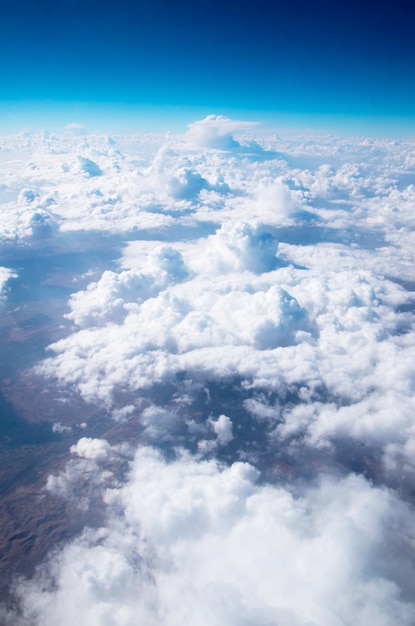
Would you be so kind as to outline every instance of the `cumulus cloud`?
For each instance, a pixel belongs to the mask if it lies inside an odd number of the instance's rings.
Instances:
[[[34,240],[47,238],[52,236],[57,229],[56,222],[51,214],[44,210],[40,209],[30,214],[27,220],[27,230]]]
[[[270,271],[276,268],[278,264],[276,256],[278,245],[278,241],[275,236],[266,229],[262,223],[252,224],[242,222],[236,223],[229,222],[222,225],[215,235],[208,237],[205,255],[202,252],[199,271],[206,271],[216,273],[233,271],[237,272],[247,270],[259,273]]]
[[[230,150],[241,145],[233,138],[233,133],[238,132],[243,132],[256,126],[256,122],[237,121],[218,115],[209,115],[204,119],[193,123],[189,125],[189,129],[184,138],[190,143],[200,147],[224,150]]]
[[[0,266],[0,302],[7,297],[7,288],[8,290],[7,284],[10,278],[14,278],[18,275],[14,271],[9,268],[3,267]]]
[[[98,164],[90,159],[85,157],[79,156],[78,158],[79,166],[80,170],[88,176],[91,177],[101,176],[103,172],[102,171]]]
[[[186,244],[181,253],[172,247],[155,246],[141,269],[107,272],[87,289],[72,296],[70,318],[83,329],[49,347],[56,354],[40,366],[39,371],[76,386],[88,401],[104,403],[116,411],[115,398],[119,389],[137,392],[154,384],[172,382],[181,374],[202,380],[237,377],[248,388],[292,396],[296,400],[280,410],[272,412],[274,424],[269,426],[271,440],[288,441],[299,436],[308,447],[346,437],[378,447],[384,455],[393,444],[404,451],[413,431],[413,335],[400,331],[407,316],[398,309],[408,296],[400,286],[360,266],[367,260],[353,249],[329,244],[290,248],[291,264],[279,262],[277,238],[262,225],[228,222],[212,235],[192,245]],[[393,414],[399,406],[399,418]]]
[[[27,135],[7,140],[1,168],[6,186],[1,189],[0,244],[7,252],[44,246],[59,259],[63,251],[80,252],[87,267],[71,283],[64,331],[34,370],[97,405],[108,439],[86,436],[70,447],[71,459],[47,478],[46,490],[82,508],[106,511],[104,527],[87,530],[47,562],[33,579],[15,583],[21,612],[12,623],[49,624],[74,622],[104,624],[237,624],[342,626],[347,623],[410,626],[413,622],[413,499],[415,418],[413,235],[415,190],[413,142],[328,137],[257,135],[255,126],[216,116],[191,124],[185,138],[159,136],[115,137],[116,145],[105,137]],[[7,268],[0,276],[3,294],[11,274]],[[142,442],[138,452],[128,439]]]
[[[259,353],[296,344],[314,332],[306,311],[290,293],[276,285],[262,284],[255,286],[253,273],[248,272],[240,285],[235,285],[232,272],[228,285],[219,274],[217,281],[210,277],[178,283],[141,302],[121,303],[128,310],[122,322],[101,324],[101,315],[108,315],[109,305],[95,314],[96,303],[88,290],[85,294],[79,293],[73,300],[74,313],[69,315],[81,323],[94,321],[92,315],[98,318],[98,322],[51,346],[56,356],[42,364],[40,370],[77,385],[85,397],[112,403],[111,395],[118,385],[134,388],[146,387],[157,381],[168,380],[181,371],[206,370],[219,377],[228,368],[236,372],[251,368],[254,361],[258,359],[255,369],[259,369],[263,360]],[[112,301],[110,322],[114,322],[114,310],[118,299]],[[242,257],[246,263],[251,263],[251,253],[248,246],[248,253]],[[255,269],[264,260],[260,257],[252,260]],[[103,276],[104,285],[94,286],[92,292],[101,290],[108,279]],[[268,259],[268,242],[266,237],[264,257]],[[229,346],[226,355],[219,356],[225,346]],[[236,257],[238,268],[240,259]]]
[[[105,439],[93,439],[84,437],[79,440],[75,446],[71,446],[71,452],[82,458],[98,460],[103,460],[107,459],[111,449],[108,443]]]
[[[178,147],[174,148],[169,145],[163,145],[156,154],[149,167],[140,172],[140,176],[136,181],[137,192],[141,197],[144,193],[152,194],[148,197],[161,198],[167,203],[170,210],[180,211],[183,207],[181,203],[187,203],[198,201],[201,197],[202,192],[209,192],[221,195],[229,193],[230,189],[219,172],[202,172],[199,164],[193,165],[186,154],[182,153]],[[179,202],[179,206],[174,209],[175,205],[170,202]]]
[[[45,489],[52,494],[71,501],[74,506],[82,510],[87,510],[92,502],[97,499],[101,501],[103,489],[117,485],[123,469],[123,462],[132,458],[132,450],[128,443],[112,446],[104,439],[82,437],[78,442],[70,447],[71,458],[65,465],[63,470],[56,474],[52,474],[48,476]]]
[[[255,200],[262,216],[267,218],[270,223],[279,222],[280,224],[297,213],[301,211],[301,198],[296,198],[287,186],[281,179],[273,181],[265,181],[259,184],[255,192]]]
[[[225,415],[220,415],[217,420],[212,420],[211,424],[214,431],[217,436],[218,442],[221,445],[225,445],[234,439],[232,430],[233,428],[231,419]]]
[[[34,191],[30,189],[22,189],[18,196],[19,202],[23,204],[27,203],[28,204],[32,203],[39,198],[39,194]]]
[[[132,625],[137,623],[174,625],[189,623],[199,626],[236,624],[302,626],[335,626],[350,622],[363,626],[370,620],[384,626],[413,624],[414,605],[406,599],[413,591],[413,577],[408,575],[412,567],[411,510],[388,491],[371,486],[364,478],[354,475],[336,479],[322,476],[316,484],[296,496],[284,487],[258,484],[258,472],[248,463],[236,463],[224,468],[215,461],[202,461],[183,455],[168,463],[151,448],[142,448],[137,452],[128,481],[120,487],[107,489],[104,496],[111,517],[106,528],[88,529],[44,565],[38,579],[18,581],[15,589],[21,604],[22,616],[13,616],[14,624],[62,624],[79,623]]]
[[[82,124],[73,122],[66,125],[65,128],[66,133],[73,136],[83,136],[87,134],[87,132],[86,128]]]
[[[130,270],[119,273],[109,271],[105,271],[98,282],[90,283],[85,291],[78,292],[72,295],[69,301],[71,312],[66,316],[78,325],[85,328],[110,322],[120,321],[125,317],[132,306],[156,296],[169,285],[187,278],[188,272],[180,252],[169,246],[160,245],[154,248],[149,255],[142,270]]]

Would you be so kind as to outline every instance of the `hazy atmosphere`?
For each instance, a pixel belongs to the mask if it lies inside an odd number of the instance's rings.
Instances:
[[[1,0],[0,205],[0,624],[6,626],[346,626],[415,626],[415,334],[414,319],[415,93],[411,78],[414,56],[409,7],[405,3],[335,6],[328,3],[168,3]]]

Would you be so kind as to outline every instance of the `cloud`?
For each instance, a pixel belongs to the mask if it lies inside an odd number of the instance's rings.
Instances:
[[[193,123],[189,125],[189,129],[184,138],[190,143],[200,147],[212,149],[229,150],[240,147],[240,143],[231,135],[236,132],[243,132],[256,126],[256,122],[235,121],[219,115],[209,115],[204,119]]]
[[[8,282],[11,278],[16,278],[17,274],[12,269],[0,266],[0,303],[7,298]]]
[[[249,270],[258,273],[270,271],[276,268],[278,264],[276,256],[279,241],[261,223],[253,224],[241,222],[223,224],[218,231],[207,239],[207,250],[202,256],[202,262],[199,267],[199,271],[207,271],[215,274],[224,272]]]
[[[34,191],[30,189],[22,189],[18,197],[20,203],[32,203],[39,198],[39,194],[38,194]]]
[[[234,438],[232,433],[233,428],[231,419],[225,415],[220,415],[218,419],[211,421],[212,427],[214,431],[217,436],[218,443],[221,445],[225,445],[229,443]]]
[[[178,415],[173,411],[152,405],[145,408],[140,415],[140,424],[142,427],[142,440],[149,444],[152,444],[163,447],[163,445],[169,442],[176,446],[180,435],[183,430],[181,421]]]
[[[41,285],[50,285],[51,263],[63,268],[76,254],[83,261],[58,278],[67,282],[66,325],[34,372],[98,406],[99,423],[85,424],[84,437],[70,448],[71,459],[47,477],[46,491],[68,500],[70,507],[101,513],[102,528],[89,529],[51,557],[33,578],[15,583],[22,617],[6,617],[14,624],[94,623],[99,624],[250,624],[291,626],[368,624],[411,626],[413,619],[413,497],[415,424],[414,397],[414,167],[413,142],[306,136],[253,135],[256,128],[215,115],[191,125],[185,137],[146,135],[116,138],[28,135],[5,139],[0,168],[5,183],[0,189],[0,247],[11,258],[20,259],[36,248]],[[12,270],[0,270],[0,289],[5,296]],[[45,312],[58,327],[62,321],[52,306]],[[54,424],[65,424],[56,411]],[[48,253],[41,264],[46,237]]]
[[[168,463],[150,447],[137,450],[128,481],[121,486],[103,491],[110,518],[106,528],[86,529],[81,536],[53,555],[34,580],[19,579],[15,589],[21,605],[22,616],[11,616],[15,624],[63,624],[136,624],[138,620],[150,625],[162,623],[171,626],[190,622],[196,626],[239,624],[268,626],[276,623],[286,626],[340,626],[348,622],[365,626],[369,620],[383,626],[412,624],[414,607],[405,597],[412,592],[413,578],[409,574],[413,557],[410,509],[389,492],[372,486],[362,477],[330,478],[325,476],[300,494],[295,495],[282,486],[262,485],[257,482],[258,472],[247,463],[236,463],[224,468],[215,461],[200,461],[185,454]]]
[[[280,346],[294,345],[313,331],[306,312],[286,290],[276,285],[263,283],[255,287],[255,273],[248,272],[239,285],[234,285],[233,271],[227,286],[220,272],[223,264],[217,268],[218,278],[212,281],[212,276],[184,280],[182,262],[177,254],[175,264],[179,263],[179,280],[176,286],[174,275],[167,276],[168,287],[145,294],[145,289],[139,294],[148,298],[141,301],[137,298],[136,273],[126,272],[118,276],[105,274],[99,283],[92,285],[87,291],[76,294],[71,300],[73,311],[69,316],[86,328],[49,347],[57,355],[41,365],[39,370],[78,386],[85,397],[111,403],[111,396],[119,384],[135,389],[168,379],[183,371],[209,371],[217,377],[226,372],[228,358],[236,372],[245,368],[243,360],[252,362],[258,352],[272,350]],[[231,233],[231,254],[228,269],[239,270],[252,265],[255,270],[262,266],[267,268],[274,257],[275,242],[261,231],[255,231],[253,235],[243,229]],[[211,357],[222,352],[224,345],[229,347],[227,355],[212,363]],[[259,254],[255,258],[252,240],[259,242]],[[127,291],[119,298],[121,285]],[[258,369],[262,359],[258,354]],[[120,310],[125,311],[121,319]]]
[[[90,283],[86,290],[73,294],[69,301],[71,311],[66,317],[73,320],[77,326],[86,328],[111,322],[121,322],[132,306],[156,296],[169,285],[187,278],[188,272],[180,252],[169,246],[159,245],[151,251],[142,270],[130,270],[119,273],[109,271],[105,271],[98,282]]]
[[[87,134],[87,130],[86,129],[82,124],[76,123],[70,123],[65,126],[65,130],[69,135],[76,136],[83,136]]]
[[[207,172],[205,177],[200,170],[200,165],[194,167],[186,154],[181,153],[179,145],[175,149],[167,144],[162,146],[154,157],[149,167],[144,170],[136,182],[138,194],[149,193],[168,202],[169,207],[173,207],[170,200],[187,203],[199,200],[203,191],[224,195],[230,192],[229,186],[222,180],[222,176],[217,172]]]
[[[104,489],[117,485],[122,474],[125,460],[129,460],[133,456],[131,448],[128,443],[111,446],[107,440],[88,437],[82,437],[78,442],[70,447],[71,458],[65,465],[63,470],[56,474],[52,474],[48,476],[45,487],[47,492],[72,502],[75,507],[81,510],[87,510],[96,499],[101,500]]]
[[[95,162],[88,158],[79,156],[78,159],[80,170],[88,176],[91,177],[101,176],[103,173],[100,167]]]
[[[281,178],[273,181],[265,181],[260,183],[255,191],[255,200],[263,220],[266,219],[268,223],[282,223],[293,217],[301,211],[302,207],[302,197],[296,197]]]
[[[105,439],[93,439],[84,437],[78,440],[77,444],[71,447],[71,453],[75,454],[82,458],[93,459],[98,461],[107,459],[111,449],[108,443]]]
[[[258,411],[270,412],[268,440],[285,444],[298,437],[310,448],[350,438],[377,448],[383,456],[403,454],[411,464],[409,441],[413,438],[413,367],[412,363],[413,335],[401,331],[405,318],[398,307],[410,296],[401,287],[368,269],[361,269],[371,258],[339,244],[302,245],[289,248],[291,264],[280,262],[280,247],[276,236],[261,224],[227,221],[216,233],[194,243],[181,246],[182,252],[171,246],[154,245],[147,248],[142,267],[120,272],[105,272],[100,280],[72,297],[69,303],[72,310],[68,315],[81,329],[50,347],[54,355],[38,367],[38,371],[77,388],[88,401],[105,404],[113,411],[118,411],[115,400],[120,389],[135,394],[156,384],[172,383],[182,376],[201,381],[238,378],[247,389],[296,399],[281,410],[265,407]],[[171,433],[167,428],[165,435],[171,441]],[[199,438],[207,439],[204,431]]]

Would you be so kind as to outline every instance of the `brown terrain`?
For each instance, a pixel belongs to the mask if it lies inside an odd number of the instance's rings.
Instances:
[[[19,269],[19,276],[0,312],[0,601],[13,602],[9,587],[16,575],[32,576],[35,568],[52,548],[61,545],[83,529],[85,525],[96,525],[102,523],[104,513],[99,497],[92,496],[89,508],[85,511],[76,506],[76,502],[69,502],[53,495],[45,489],[47,477],[58,472],[70,457],[69,449],[81,436],[106,437],[113,441],[126,436],[103,411],[87,405],[71,390],[64,391],[35,374],[30,368],[46,356],[45,347],[68,333],[68,326],[63,316],[67,309],[66,301],[71,291],[75,291],[73,279],[76,273],[56,268],[57,262],[42,265],[26,260],[9,263]],[[53,433],[52,426],[58,423],[66,429]]]

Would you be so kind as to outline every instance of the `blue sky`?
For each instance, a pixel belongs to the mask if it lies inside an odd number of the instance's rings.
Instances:
[[[105,2],[94,0],[0,0],[0,40],[1,76],[0,97],[1,129],[39,125],[53,129],[61,124],[74,121],[92,126],[141,126],[174,126],[209,113],[236,115],[278,124],[317,126],[324,128],[395,128],[404,133],[415,134],[415,87],[412,80],[415,57],[415,47],[409,2],[374,1],[338,3],[325,0],[284,2],[259,0],[254,1],[180,0],[174,3],[166,0]]]

